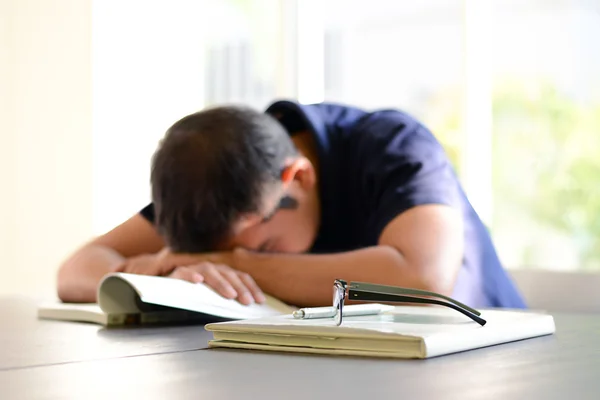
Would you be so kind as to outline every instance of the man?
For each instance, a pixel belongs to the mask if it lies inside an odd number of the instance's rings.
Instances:
[[[394,110],[368,112],[353,107],[331,104],[301,105],[291,101],[277,101],[262,114],[246,107],[227,106],[211,108],[185,117],[170,128],[154,156],[151,177],[153,203],[116,228],[85,245],[61,266],[58,278],[58,294],[65,301],[95,301],[96,286],[104,274],[114,271],[167,276],[208,284],[224,296],[247,304],[264,301],[263,291],[296,306],[316,306],[332,304],[332,284],[335,278],[424,289],[448,295],[472,306],[524,307],[523,301],[500,264],[488,232],[469,203],[440,144],[424,125],[405,113]]]

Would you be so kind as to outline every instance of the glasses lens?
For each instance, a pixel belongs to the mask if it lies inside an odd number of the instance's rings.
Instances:
[[[337,309],[338,308],[339,300],[339,291],[337,282],[335,282],[333,286],[333,307]]]
[[[344,300],[345,300],[345,285],[339,281],[335,281],[334,286],[334,299],[333,304],[336,309],[335,321],[338,326],[341,325],[342,321]]]

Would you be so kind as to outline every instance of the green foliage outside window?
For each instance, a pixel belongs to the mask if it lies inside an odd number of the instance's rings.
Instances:
[[[572,96],[560,92],[553,85],[541,83],[531,87],[509,83],[498,86],[494,94],[494,145],[493,149],[494,193],[495,202],[508,201],[515,203],[524,209],[541,224],[555,228],[570,236],[577,249],[580,260],[580,268],[595,269],[600,268],[600,104],[574,100]]]
[[[561,92],[552,84],[542,82],[504,81],[495,85],[493,96],[493,196],[497,210],[503,205],[505,210],[517,209],[539,225],[562,233],[576,249],[579,259],[577,269],[600,269],[600,101],[578,100],[570,94]],[[423,117],[443,144],[451,160],[460,174],[462,104],[459,90],[450,90],[437,95],[428,105],[433,112]],[[495,212],[492,227],[509,216],[504,213]],[[521,261],[524,266],[537,261],[529,258],[526,251]],[[549,247],[547,252],[552,253],[553,249]]]

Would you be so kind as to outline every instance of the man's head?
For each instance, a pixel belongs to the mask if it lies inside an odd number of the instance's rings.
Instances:
[[[311,163],[299,153],[285,129],[272,117],[245,107],[226,106],[208,109],[185,117],[174,124],[167,132],[153,158],[151,177],[153,203],[155,208],[157,229],[174,252],[201,252],[230,249],[237,246],[258,250],[297,252],[306,251],[313,242],[317,227],[314,200],[315,172]]]

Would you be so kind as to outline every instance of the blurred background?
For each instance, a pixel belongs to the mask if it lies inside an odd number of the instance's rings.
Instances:
[[[344,0],[96,0],[0,0],[0,292],[53,297],[57,266],[70,252],[87,240],[114,227],[149,202],[149,159],[166,129],[180,117],[215,103],[241,102],[263,109],[276,98],[294,98],[304,103],[336,101],[368,108],[399,108],[412,113],[430,127],[444,145],[474,205],[492,233],[502,261],[534,302],[563,291],[594,294],[600,284],[600,47],[600,0]],[[580,298],[579,308],[600,308],[600,299]]]

